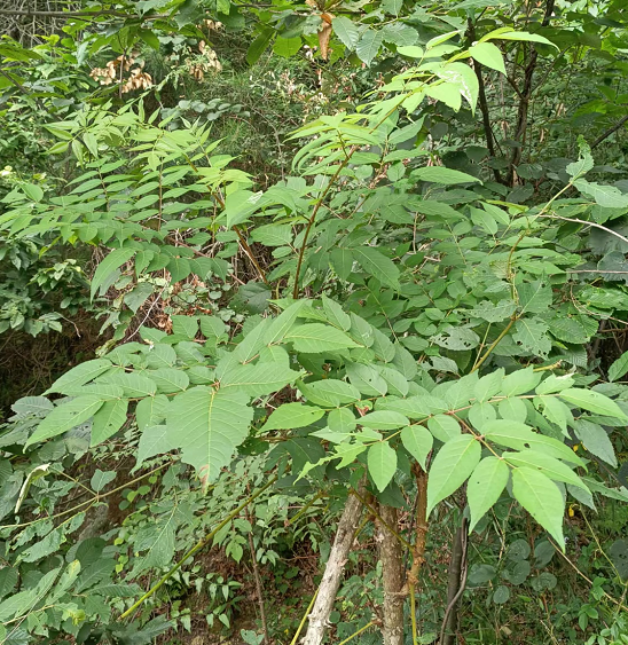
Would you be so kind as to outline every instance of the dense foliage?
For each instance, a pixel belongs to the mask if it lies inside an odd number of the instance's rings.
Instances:
[[[0,642],[140,645],[157,642],[336,643],[628,643],[628,461],[628,345],[628,170],[626,160],[628,13],[622,0],[517,2],[274,2],[257,6],[222,0],[147,0],[100,5],[86,1],[0,10],[0,151],[0,337],[5,422],[0,432]]]

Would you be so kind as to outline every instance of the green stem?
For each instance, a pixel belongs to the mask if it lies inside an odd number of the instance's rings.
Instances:
[[[183,557],[150,589],[135,603],[126,611],[120,616],[120,620],[127,618],[131,614],[162,587],[183,564],[187,560],[209,543],[217,533],[240,513],[245,508],[273,484],[277,479],[276,474],[260,489],[241,504],[193,547],[185,553]]]
[[[319,589],[317,589],[312,598],[300,622],[296,632],[290,644],[291,645],[296,645],[298,639],[312,608],[317,597]]]
[[[375,624],[375,621],[372,621],[362,627],[352,634],[347,638],[339,643],[339,645],[344,645],[357,636]]]

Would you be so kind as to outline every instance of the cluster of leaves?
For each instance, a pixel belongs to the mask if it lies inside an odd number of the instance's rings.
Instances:
[[[168,585],[191,585],[189,571],[167,573],[171,561],[208,533],[238,562],[255,532],[255,559],[273,565],[278,530],[269,518],[231,518],[213,535],[214,525],[245,493],[227,495],[246,475],[261,485],[275,469],[290,501],[304,490],[331,488],[340,496],[367,474],[370,492],[383,504],[397,504],[414,468],[428,472],[427,514],[452,495],[466,500],[470,530],[488,531],[487,513],[500,503],[521,505],[548,534],[534,544],[534,567],[542,567],[552,540],[564,550],[564,519],[567,503],[593,507],[604,497],[628,502],[627,488],[612,482],[628,416],[627,355],[612,363],[604,380],[591,373],[587,348],[603,323],[625,321],[628,305],[623,254],[628,242],[621,231],[628,208],[624,186],[590,181],[596,168],[585,141],[552,179],[553,197],[526,207],[494,173],[504,169],[481,152],[465,151],[466,163],[455,167],[431,145],[437,111],[472,120],[483,93],[482,68],[504,75],[503,44],[554,49],[547,33],[523,32],[488,21],[479,40],[466,43],[467,19],[481,3],[469,1],[437,20],[420,9],[396,22],[405,5],[388,1],[362,25],[331,15],[332,30],[348,54],[370,65],[384,46],[404,63],[399,74],[384,78],[368,105],[310,122],[293,136],[300,144],[291,175],[265,190],[255,192],[253,179],[217,151],[208,126],[146,116],[142,101],[88,107],[46,127],[59,141],[51,150],[83,167],[64,192],[19,179],[4,197],[0,228],[14,263],[28,244],[44,257],[61,244],[107,249],[91,278],[91,298],[113,296],[105,327],[115,327],[115,335],[97,356],[62,375],[43,397],[21,399],[14,407],[16,416],[0,438],[2,455],[1,517],[16,516],[15,523],[1,528],[7,565],[0,570],[0,617],[8,638],[22,642],[31,634],[52,640],[66,632],[82,643],[102,631],[114,642],[145,643],[168,627],[166,620],[149,620],[154,605],[145,603],[138,625],[123,628],[115,621],[142,595],[139,583],[147,573],[165,574]],[[159,48],[146,19],[160,32],[195,22],[200,3],[133,2],[121,31],[89,35],[92,53],[103,47],[125,52],[137,39]],[[344,54],[322,29],[320,7],[308,16],[285,12],[273,48],[283,55],[299,49],[305,36]],[[82,456],[104,457],[110,451],[132,457],[139,476],[111,489],[116,472],[96,470],[87,485],[68,472]],[[77,534],[93,505],[122,492],[125,526],[91,535]],[[169,315],[167,331],[144,326],[155,302],[194,285],[187,314]],[[526,580],[533,564],[513,546],[492,602],[505,603],[510,587]],[[248,58],[259,57],[278,31],[262,24]],[[470,584],[497,580],[498,569],[474,568]],[[556,581],[542,571],[529,583],[535,592],[551,589]],[[216,8],[218,18],[239,21],[239,10],[224,2]],[[209,614],[229,623],[228,611],[216,604]],[[308,526],[309,542],[322,543],[326,538]],[[83,490],[90,496],[78,506],[69,499]],[[8,80],[21,83],[12,65]],[[611,38],[602,51],[622,45]],[[176,615],[185,629],[187,614]]]

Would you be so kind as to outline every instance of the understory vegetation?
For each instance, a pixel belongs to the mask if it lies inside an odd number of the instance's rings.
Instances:
[[[380,2],[192,0],[22,0],[0,8],[0,644],[143,645],[281,645],[628,644],[628,8],[623,0],[384,0]]]

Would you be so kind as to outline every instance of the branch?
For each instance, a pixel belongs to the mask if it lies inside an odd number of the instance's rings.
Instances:
[[[157,592],[188,559],[201,549],[208,544],[219,531],[230,522],[245,508],[258,497],[277,480],[276,474],[260,489],[241,504],[193,547],[185,553],[183,557],[151,588],[135,603],[118,618],[122,620],[129,616],[149,598]]]
[[[479,97],[479,102],[487,146],[489,153],[492,158],[496,158],[495,142],[490,120],[489,108],[486,96],[485,86],[483,77],[481,64],[473,59],[473,68],[478,79]],[[475,25],[469,17],[468,24],[468,29],[469,37],[473,43],[476,39]],[[502,184],[502,179],[501,174],[498,169],[494,168],[493,171],[496,181]]]
[[[82,12],[48,11],[41,11],[25,9],[0,9],[0,16],[23,16],[29,18],[35,17],[52,18],[91,18],[103,16],[120,17],[125,18],[138,17],[112,11]]]
[[[513,185],[515,167],[519,165],[521,159],[527,131],[529,106],[534,89],[533,84],[533,80],[538,58],[538,53],[534,45],[531,45],[531,52],[529,62],[525,69],[524,82],[523,90],[520,93],[520,100],[518,108],[516,131],[514,139],[519,145],[515,146],[512,154],[508,178],[508,184]],[[541,25],[545,28],[549,23],[554,10],[555,0],[547,0],[545,12]]]
[[[592,149],[596,147],[618,130],[628,121],[628,115],[626,115],[615,124],[608,129],[597,138],[591,145]]]

